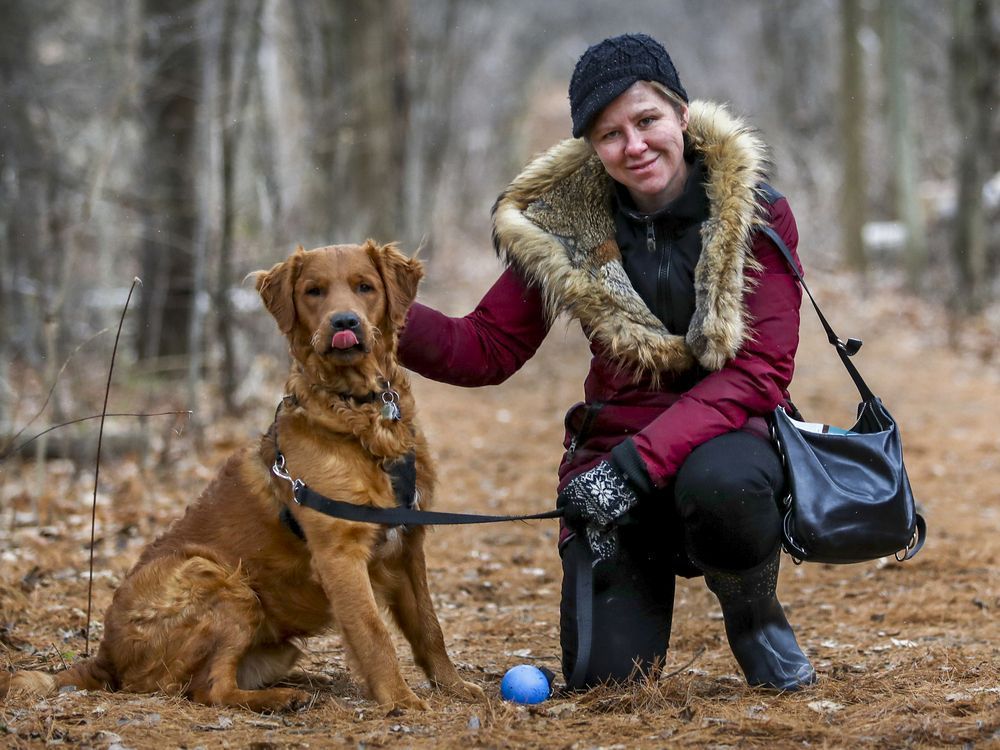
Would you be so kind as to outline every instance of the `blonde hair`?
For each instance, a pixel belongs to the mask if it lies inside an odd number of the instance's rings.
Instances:
[[[688,108],[688,103],[681,98],[678,94],[657,81],[644,81],[651,87],[673,107],[678,115],[681,115],[684,109]]]

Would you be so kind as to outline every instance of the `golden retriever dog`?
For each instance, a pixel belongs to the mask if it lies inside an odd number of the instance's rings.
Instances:
[[[462,680],[450,660],[428,590],[421,527],[392,528],[337,519],[296,504],[289,481],[271,472],[280,449],[286,473],[327,497],[369,506],[390,507],[398,504],[388,469],[397,461],[415,455],[417,496],[423,508],[431,504],[434,470],[425,437],[417,425],[410,384],[395,358],[396,339],[423,274],[421,263],[402,254],[392,245],[381,246],[369,240],[365,245],[341,245],[296,252],[267,271],[252,273],[264,304],[288,339],[293,364],[275,422],[259,442],[233,455],[185,515],[146,548],[117,591],[105,616],[104,635],[97,654],[55,675],[26,670],[0,676],[0,696],[19,691],[50,693],[64,686],[186,696],[199,703],[271,711],[292,709],[308,702],[311,694],[296,688],[271,686],[286,675],[300,656],[300,640],[336,625],[342,634],[353,666],[361,674],[371,698],[389,708],[424,709],[429,707],[405,682],[379,605],[385,605],[412,648],[414,659],[434,686],[473,700],[484,697],[480,687]]]

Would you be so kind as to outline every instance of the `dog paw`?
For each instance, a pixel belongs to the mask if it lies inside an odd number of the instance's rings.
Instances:
[[[430,706],[428,702],[420,698],[411,691],[406,694],[400,695],[388,702],[390,711],[389,709],[387,716],[397,716],[408,710],[421,711],[426,711],[430,710]]]
[[[486,696],[483,690],[477,685],[471,682],[461,680],[450,685],[444,687],[445,691],[461,699],[473,702],[478,702],[485,701]]]
[[[303,690],[288,688],[272,688],[265,691],[266,695],[261,698],[258,710],[264,710],[272,712],[293,712],[306,707],[310,705],[313,698],[312,694]]]
[[[314,697],[311,693],[301,690],[292,690],[292,695],[286,705],[286,710],[291,711],[296,711],[307,707],[311,705]]]

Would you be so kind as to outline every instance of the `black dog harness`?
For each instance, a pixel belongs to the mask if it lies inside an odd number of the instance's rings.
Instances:
[[[419,494],[416,487],[415,452],[411,451],[402,457],[391,461],[383,462],[382,468],[389,477],[398,508],[414,510],[419,508]],[[296,397],[287,395],[278,404],[272,428],[275,447],[275,460],[271,470],[275,475],[292,483],[293,497],[297,503],[324,512],[322,500],[332,501],[312,491],[300,480],[292,478],[285,469],[285,459],[278,446],[277,419],[283,405],[297,403]],[[387,381],[381,393],[372,392],[363,397],[344,394],[340,398],[360,404],[371,403],[382,400],[381,417],[395,422],[401,418],[397,394]],[[287,505],[278,512],[281,523],[298,538],[305,541],[305,533]]]
[[[397,505],[395,509],[415,511],[419,509],[419,494],[416,488],[416,476],[415,453],[411,451],[404,456],[383,465],[383,469],[389,477]],[[366,519],[351,519],[338,510],[344,506],[348,508],[367,508],[371,510],[395,510],[378,508],[371,506],[361,506],[332,500],[312,490],[300,480],[291,478],[284,469],[284,457],[280,452],[276,452],[276,459],[272,471],[281,478],[285,478],[292,483],[293,497],[296,503],[332,516],[356,520]],[[279,514],[281,523],[304,542],[305,534],[288,506],[283,506]],[[390,520],[378,521],[393,526],[404,526],[406,522],[394,523]],[[330,507],[339,512],[331,512]]]

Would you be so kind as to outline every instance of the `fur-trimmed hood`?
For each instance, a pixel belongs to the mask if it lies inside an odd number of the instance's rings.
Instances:
[[[695,270],[695,311],[685,337],[669,332],[633,288],[623,268],[612,216],[612,180],[589,144],[581,139],[565,140],[533,160],[499,197],[493,209],[493,241],[502,260],[542,288],[548,312],[553,319],[563,311],[580,320],[587,335],[623,367],[656,378],[665,371],[680,372],[698,364],[709,370],[718,370],[734,357],[749,334],[744,298],[749,283],[745,271],[757,264],[750,251],[752,231],[762,220],[758,188],[765,178],[765,147],[754,132],[720,105],[697,101],[691,103],[687,134],[690,145],[703,157],[707,174],[706,191],[710,204],[709,218],[701,225],[702,251]]]

